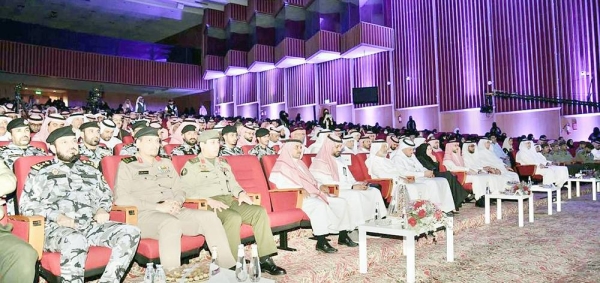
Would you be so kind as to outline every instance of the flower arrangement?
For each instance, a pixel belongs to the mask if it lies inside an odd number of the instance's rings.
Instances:
[[[414,230],[417,234],[428,233],[430,234],[438,228],[447,224],[447,216],[433,203],[427,200],[416,200],[408,205],[407,212],[407,229]]]
[[[517,195],[529,195],[531,192],[530,187],[524,182],[519,183],[515,184],[511,187],[510,187],[508,192]]]

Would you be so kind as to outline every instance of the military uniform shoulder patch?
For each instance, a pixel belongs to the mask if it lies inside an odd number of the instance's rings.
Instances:
[[[123,162],[127,164],[137,160],[138,159],[134,156],[130,156],[132,157],[125,157],[121,159]]]
[[[197,157],[193,158],[188,161],[193,164],[200,162],[200,159]]]
[[[97,168],[96,164],[93,162],[89,160],[80,160],[82,164],[83,164],[91,166],[95,168]]]
[[[35,170],[39,171],[40,170],[43,168],[53,164],[53,161],[51,160],[46,160],[48,161],[44,161],[31,166],[32,169]]]
[[[219,161],[222,163],[228,164],[228,161],[224,158],[219,157]]]

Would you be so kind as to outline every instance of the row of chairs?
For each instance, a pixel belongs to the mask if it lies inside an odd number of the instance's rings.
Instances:
[[[272,231],[280,236],[280,249],[295,250],[288,246],[287,233],[293,230],[301,228],[310,228],[310,223],[308,217],[301,209],[303,197],[301,189],[287,190],[278,190],[273,183],[268,182],[268,177],[277,159],[277,155],[264,156],[260,162],[256,156],[248,155],[224,157],[232,167],[233,174],[242,187],[250,194],[256,204],[263,206],[266,210],[270,219]],[[40,254],[40,271],[42,276],[50,282],[56,282],[60,275],[60,253],[42,252],[44,234],[42,217],[30,217],[29,226],[25,223],[17,226],[16,232],[27,240],[36,240],[32,244]],[[393,182],[389,179],[371,179],[365,166],[366,154],[348,155],[352,163],[349,167],[356,180],[381,184],[383,197],[390,201]],[[102,247],[90,247],[89,254],[86,261],[85,272],[86,277],[98,276],[102,273],[110,257],[110,249]],[[31,156],[19,158],[14,164],[14,168],[17,179],[17,203],[21,196],[26,179],[32,165],[52,159],[52,156]],[[134,260],[143,266],[148,262],[159,262],[158,240],[142,239]],[[108,156],[101,160],[102,172],[110,188],[113,190],[119,163],[124,156]],[[203,235],[193,237],[183,236],[181,249],[184,262],[199,253],[205,241]],[[136,225],[137,221],[137,208],[114,206],[110,213],[110,220]],[[176,170],[180,171],[188,160],[196,156],[190,155],[174,156],[172,160]],[[247,243],[254,240],[251,226],[243,224],[241,231],[242,242]],[[206,203],[202,200],[186,200],[185,207],[196,209],[206,209]],[[315,154],[305,154],[302,159],[309,167]],[[26,218],[18,215],[8,218],[12,222]],[[333,194],[337,193],[337,186],[331,185],[330,189]],[[29,227],[29,234],[20,232]]]

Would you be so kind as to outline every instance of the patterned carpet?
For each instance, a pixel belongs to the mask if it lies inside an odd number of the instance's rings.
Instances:
[[[492,224],[484,225],[484,210],[468,203],[455,218],[455,262],[446,262],[445,231],[436,232],[437,244],[432,237],[420,238],[416,244],[416,272],[417,282],[600,282],[600,232],[597,228],[596,216],[600,210],[600,202],[591,201],[591,191],[588,186],[582,188],[582,197],[566,200],[566,190],[563,194],[562,212],[548,216],[545,194],[536,194],[534,224],[527,221],[527,206],[525,205],[525,227],[518,228],[516,202],[503,202],[503,220],[496,220],[495,207],[491,209]],[[369,274],[358,273],[358,248],[338,247],[336,236],[330,236],[331,244],[340,250],[337,254],[327,255],[316,252],[314,248],[315,241],[308,239],[311,235],[311,230],[297,230],[289,234],[290,246],[299,249],[295,252],[280,251],[275,262],[288,270],[288,275],[278,277],[264,276],[282,282],[404,282],[406,277],[406,261],[402,254],[401,240],[375,237],[368,238]],[[144,270],[135,263],[125,282],[141,282]],[[204,252],[192,262],[208,265],[208,254]]]

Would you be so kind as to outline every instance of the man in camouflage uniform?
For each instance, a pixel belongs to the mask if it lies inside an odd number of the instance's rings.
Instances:
[[[158,150],[160,143],[157,130],[147,126],[135,134],[135,145],[139,149],[135,156],[123,158],[119,165],[115,187],[115,204],[120,205],[133,205],[138,208],[139,214],[137,226],[141,229],[143,237],[159,240],[159,250],[161,263],[166,270],[172,269],[180,266],[181,246],[181,235],[194,236],[201,234],[205,236],[209,248],[216,246],[219,251],[218,261],[220,266],[229,268],[235,265],[235,260],[229,246],[223,226],[215,213],[210,211],[181,208],[185,198],[185,192],[181,189],[178,173],[169,159],[157,157]]]
[[[13,165],[17,158],[24,156],[43,156],[48,155],[43,150],[30,145],[30,129],[28,123],[28,121],[22,118],[18,118],[11,121],[7,126],[7,130],[11,135],[12,142],[5,146],[0,147],[0,157],[11,171],[13,170]],[[7,208],[9,215],[15,215],[15,206],[14,197],[10,197],[7,201]]]
[[[21,212],[25,215],[40,215],[46,218],[44,249],[53,252],[60,252],[61,279],[65,282],[84,282],[84,272],[89,246],[101,246],[113,249],[110,259],[99,282],[119,282],[130,264],[140,240],[140,230],[134,226],[109,221],[109,212],[112,206],[112,193],[101,174],[92,162],[79,160],[77,141],[71,126],[58,128],[50,134],[46,141],[57,155],[55,159],[39,163],[33,166],[25,184],[20,205]]]
[[[112,156],[112,150],[105,146],[99,144],[100,138],[100,128],[97,122],[87,122],[79,126],[82,134],[82,141],[79,145],[79,151],[80,155],[88,157],[90,161],[94,162],[95,166],[98,167],[102,158],[106,156]]]
[[[238,138],[237,129],[233,126],[225,126],[222,131],[222,135],[224,142],[223,146],[221,147],[219,152],[219,156],[242,155],[244,154],[241,148],[236,146]]]
[[[265,155],[271,155],[276,154],[275,150],[272,148],[268,146],[269,142],[269,130],[268,130],[264,128],[261,128],[256,131],[256,135],[258,142],[249,152],[250,155],[254,155],[258,157],[260,159]]]
[[[183,155],[198,155],[200,149],[197,143],[198,135],[196,127],[193,125],[187,125],[183,127],[181,132],[182,134],[184,143],[174,148],[171,153],[172,156]]]
[[[270,256],[277,254],[277,249],[270,226],[268,214],[262,206],[254,205],[251,199],[239,184],[233,175],[231,168],[224,159],[218,157],[219,147],[219,133],[215,130],[208,130],[199,135],[199,141],[202,153],[187,162],[181,172],[181,178],[182,186],[188,198],[206,198],[209,209],[214,209],[223,224],[231,250],[236,251],[238,246],[241,242],[240,235],[241,223],[251,225],[258,247],[262,271],[274,275],[282,275],[287,272],[275,264]]]

